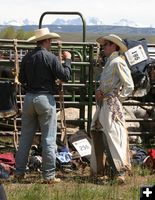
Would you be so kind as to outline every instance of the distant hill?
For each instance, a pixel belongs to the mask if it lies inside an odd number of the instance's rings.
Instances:
[[[101,34],[108,33],[123,34],[128,35],[132,35],[130,34],[137,35],[146,35],[150,36],[155,35],[155,28],[149,27],[145,28],[135,27],[124,26],[108,25],[87,25],[86,30],[87,33],[103,33]],[[45,25],[42,27],[48,27],[51,31],[60,32],[82,32],[83,29],[81,25]],[[25,25],[21,26],[12,26],[16,29],[22,29],[25,31],[32,31],[38,28],[38,25]],[[10,25],[0,25],[0,30],[9,26]]]
[[[126,35],[146,35],[150,36],[155,35],[155,28],[154,28],[150,25],[149,24],[147,28],[142,25],[138,24],[135,22],[125,18],[123,18],[113,24],[107,25],[104,23],[104,19],[100,19],[92,16],[85,19],[86,25],[87,23],[86,32],[89,33],[96,33],[98,34],[103,33],[101,34],[112,33]],[[56,18],[55,20],[48,23],[48,25],[43,25],[49,28],[52,31],[63,33],[62,32],[66,33],[81,32],[82,32],[82,21],[80,17],[76,18],[72,18],[70,19],[60,18]],[[14,28],[19,29],[21,28],[25,31],[32,31],[38,28],[38,24],[34,22],[27,18],[25,19],[18,19],[20,20],[11,19],[8,21],[1,21],[0,19],[0,30],[6,27],[11,26],[16,27]]]

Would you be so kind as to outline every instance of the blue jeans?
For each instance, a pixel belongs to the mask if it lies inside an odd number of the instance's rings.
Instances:
[[[41,130],[41,134],[42,154],[42,170],[43,168],[42,174],[44,179],[50,179],[55,177],[56,159],[56,140],[57,126],[56,109],[56,105],[55,100],[53,95],[49,94],[37,94],[27,93],[25,97],[24,102],[22,114],[22,121],[21,134],[19,142],[19,147],[16,156],[16,175],[24,174],[26,170],[26,166],[28,161],[29,152],[32,144],[33,142],[34,136],[39,126]]]

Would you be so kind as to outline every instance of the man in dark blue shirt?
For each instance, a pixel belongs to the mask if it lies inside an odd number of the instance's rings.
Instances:
[[[56,106],[55,99],[53,95],[55,94],[56,82],[55,84],[56,78],[66,82],[69,80],[71,72],[71,55],[67,50],[63,54],[64,64],[62,65],[56,56],[50,52],[51,44],[52,40],[60,38],[58,34],[49,32],[48,28],[43,28],[35,31],[35,35],[27,40],[37,42],[37,46],[34,50],[29,52],[23,59],[21,64],[19,76],[19,80],[25,89],[26,91],[23,108],[22,115],[22,121],[21,134],[19,143],[19,147],[16,156],[16,170],[15,179],[18,180],[24,177],[30,149],[36,131],[39,125],[41,132],[42,154],[42,175],[45,183],[53,183],[60,182],[60,179],[55,177],[56,157],[55,153],[56,151],[56,135],[57,129]]]

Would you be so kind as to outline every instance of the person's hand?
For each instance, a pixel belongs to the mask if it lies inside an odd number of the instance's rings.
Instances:
[[[104,94],[101,90],[97,90],[95,94],[96,103],[97,102],[101,102],[99,101],[103,100],[104,96]]]
[[[63,51],[62,56],[64,60],[67,59],[71,59],[71,53],[67,51]]]

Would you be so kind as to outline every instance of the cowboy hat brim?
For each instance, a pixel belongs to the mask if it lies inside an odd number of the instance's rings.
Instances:
[[[126,45],[125,45],[123,41],[119,36],[112,34],[111,35],[105,36],[103,36],[96,39],[98,40],[96,40],[99,44],[104,45],[107,40],[112,42],[118,46],[120,47],[120,51],[123,53],[127,51],[128,49]]]
[[[59,39],[60,37],[60,35],[56,33],[52,33],[54,32],[50,33],[49,33],[40,37],[33,36],[28,39],[27,41],[30,42],[34,42],[43,40],[48,39]]]

